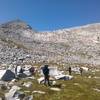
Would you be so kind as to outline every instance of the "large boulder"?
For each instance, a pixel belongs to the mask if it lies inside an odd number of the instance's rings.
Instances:
[[[6,100],[16,100],[14,97],[16,93],[16,92],[21,88],[17,86],[13,86],[9,91],[9,92],[5,94],[5,96]]]
[[[15,78],[15,74],[10,70],[0,70],[0,80],[6,81],[10,81]]]

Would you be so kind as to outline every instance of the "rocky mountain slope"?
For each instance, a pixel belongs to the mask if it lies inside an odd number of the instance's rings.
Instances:
[[[45,60],[50,63],[65,64],[82,64],[99,65],[100,63],[100,23],[97,23],[73,28],[58,30],[50,32],[42,32],[34,31],[31,27],[31,26],[20,20],[16,20],[0,25],[0,64],[7,64],[20,63],[20,59],[24,59],[24,63],[31,62],[31,63],[42,62]]]

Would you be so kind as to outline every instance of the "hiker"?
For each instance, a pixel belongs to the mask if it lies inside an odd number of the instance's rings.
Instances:
[[[17,65],[15,68],[15,77],[17,74]]]
[[[21,66],[16,66],[15,69],[15,76],[18,77],[21,75],[19,74],[23,74],[23,70]]]
[[[33,67],[32,66],[29,70],[32,75],[36,74],[35,73],[35,68]]]
[[[44,82],[45,86],[47,81],[49,86],[50,86],[49,77],[49,70],[48,65],[45,65],[42,70],[44,75]]]
[[[70,76],[72,72],[71,67],[70,66],[68,69],[69,73]]]
[[[79,71],[80,69],[80,73],[82,77],[83,72],[83,68],[80,67]]]

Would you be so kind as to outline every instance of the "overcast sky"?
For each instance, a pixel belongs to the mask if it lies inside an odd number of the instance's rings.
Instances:
[[[53,30],[65,28],[77,26],[83,25],[91,23],[99,23],[100,21],[100,0],[0,0],[0,23],[1,23],[12,20],[19,19],[20,19],[26,22],[31,25],[34,29],[41,31],[48,30]]]

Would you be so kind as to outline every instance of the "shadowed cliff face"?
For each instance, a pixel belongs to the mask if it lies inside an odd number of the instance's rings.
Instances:
[[[0,25],[0,64],[5,62],[6,63],[13,63],[14,61],[14,59],[21,57],[25,58],[27,55],[31,55],[31,58],[26,61],[32,62],[34,61],[38,62],[42,62],[43,60],[47,60],[48,62],[57,63],[65,63],[63,64],[70,63],[77,63],[82,64],[80,63],[91,64],[100,64],[100,25],[99,23],[87,25],[79,27],[67,29],[58,30],[50,32],[40,32],[32,30],[31,26],[20,20],[16,20]]]

